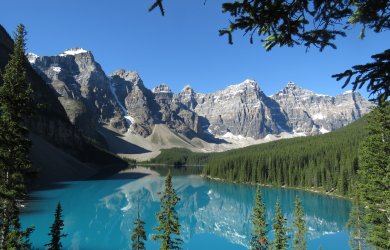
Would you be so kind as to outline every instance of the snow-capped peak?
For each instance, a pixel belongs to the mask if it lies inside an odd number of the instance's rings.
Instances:
[[[186,84],[182,90],[183,91],[184,91],[188,89],[192,89],[192,88],[188,83],[187,86]]]
[[[28,60],[30,63],[30,64],[34,64],[35,63],[37,58],[39,58],[39,56],[33,53],[27,53],[26,56]]]
[[[87,50],[86,50],[82,48],[73,48],[69,49],[58,55],[62,56],[73,55],[73,56],[78,54],[87,53]]]
[[[292,87],[297,85],[293,82],[291,81],[290,81],[287,83],[287,87]]]
[[[352,90],[348,90],[343,93],[344,94],[350,94],[354,92]]]
[[[165,84],[163,83],[158,86],[154,88],[153,88],[152,92],[155,93],[172,93],[171,89]]]

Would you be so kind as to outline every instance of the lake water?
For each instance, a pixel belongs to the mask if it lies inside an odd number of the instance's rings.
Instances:
[[[141,207],[140,212],[142,219],[146,222],[147,240],[146,249],[158,249],[158,243],[151,240],[152,230],[157,224],[155,214],[159,211],[160,201],[160,193],[163,189],[165,177],[156,175],[136,176],[127,172],[105,180],[80,181],[63,183],[54,189],[33,192],[27,207],[23,212],[22,217],[23,227],[34,224],[36,228],[31,239],[35,248],[44,249],[43,245],[49,241],[49,228],[53,221],[56,204],[60,201],[63,207],[64,231],[68,236],[62,240],[64,249],[89,249],[94,250],[107,249],[130,249],[130,236],[137,213],[137,199],[140,199]],[[256,187],[251,185],[231,184],[208,180],[196,175],[182,175],[173,177],[174,186],[181,200],[177,207],[181,228],[181,236],[184,242],[183,249],[248,249],[251,230],[250,216],[253,206]],[[289,225],[291,229],[292,213],[296,194],[300,197],[303,203],[308,230],[307,235],[309,249],[343,249],[348,249],[348,233],[345,227],[351,206],[347,200],[292,189],[272,188],[263,187],[262,191],[267,210],[267,220],[271,226],[274,213],[274,207],[277,200],[281,202],[284,215],[289,221]]]

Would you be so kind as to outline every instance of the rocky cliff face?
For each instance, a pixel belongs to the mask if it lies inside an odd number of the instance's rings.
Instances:
[[[151,91],[144,86],[142,81],[137,72],[118,70],[111,75],[113,87],[119,103],[121,103],[122,108],[127,115],[128,119],[131,124],[130,129],[136,133],[146,136],[151,135],[154,124],[165,124],[174,131],[185,135],[191,138],[201,131],[198,120],[198,116],[185,105],[179,102],[169,87],[163,84],[159,85]]]
[[[71,122],[83,130],[85,134],[92,137],[98,122],[108,123],[122,132],[130,131],[145,137],[151,135],[155,124],[164,124],[173,131],[189,138],[197,137],[204,138],[206,133],[212,136],[243,137],[262,138],[269,134],[279,134],[283,132],[304,135],[326,133],[350,123],[366,114],[372,105],[356,92],[347,92],[335,97],[320,95],[290,83],[283,89],[270,97],[266,96],[254,80],[246,80],[240,84],[232,85],[223,90],[208,94],[196,93],[190,86],[186,86],[180,93],[174,94],[167,85],[162,84],[151,90],[147,89],[137,72],[121,70],[116,71],[107,77],[91,53],[82,49],[70,49],[58,55],[40,57],[33,54],[28,55],[29,61],[33,66],[58,93],[60,102],[65,109]]]
[[[260,89],[256,82],[252,80],[247,80],[242,83],[230,86],[223,90],[212,94],[196,94],[183,92],[179,94],[181,102],[188,105],[200,116],[204,117],[206,122],[202,124],[203,128],[215,135],[224,135],[228,133],[235,135],[240,135],[247,137],[259,138],[271,133],[279,133],[289,129],[285,115],[281,112],[279,106],[276,102],[265,95]],[[187,88],[183,91],[189,91]]]
[[[94,59],[92,53],[79,48],[69,50],[55,56],[39,56],[32,54],[28,54],[28,58],[30,62],[36,70],[45,80],[50,85],[55,89],[60,98],[59,98],[71,121],[87,135],[94,138],[96,125],[99,121],[108,122],[112,119],[118,120],[117,124],[121,127],[125,126],[124,122],[120,123],[121,117],[120,110],[111,92],[109,79],[105,74],[98,63]]]
[[[372,104],[364,99],[359,93],[350,91],[344,93],[335,97],[324,95],[315,94],[314,92],[304,89],[291,82],[289,82],[286,87],[272,96],[270,97],[277,102],[288,117],[288,123],[295,133],[301,133],[310,134],[325,133],[337,129],[350,123],[368,113]]]
[[[58,94],[53,87],[45,82],[27,62],[26,64],[26,71],[28,80],[31,84],[33,91],[33,96],[34,104],[38,107],[31,116],[25,122],[29,129],[33,145],[33,149],[30,156],[34,166],[39,170],[46,171],[42,165],[50,165],[51,170],[42,174],[45,175],[55,174],[58,166],[54,165],[46,158],[56,158],[52,155],[46,157],[45,153],[56,151],[69,156],[67,159],[71,158],[87,164],[83,165],[88,171],[95,171],[103,165],[113,161],[118,166],[123,166],[124,162],[119,161],[109,154],[96,148],[87,142],[79,131],[69,120],[68,114],[64,109],[63,105],[58,98]],[[3,71],[5,66],[8,62],[13,49],[13,42],[4,28],[0,24],[0,71]],[[68,166],[64,163],[67,169],[75,175],[77,175],[77,171],[84,171],[73,166]],[[28,55],[29,60],[33,57],[37,58],[38,56]]]

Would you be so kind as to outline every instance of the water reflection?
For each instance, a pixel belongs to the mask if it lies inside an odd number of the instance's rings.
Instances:
[[[251,229],[250,217],[253,206],[253,201],[255,194],[255,187],[250,185],[229,184],[216,181],[210,181],[194,175],[188,176],[176,176],[173,181],[181,200],[177,208],[180,219],[183,240],[188,243],[195,234],[211,234],[219,236],[232,243],[248,248]],[[308,228],[307,240],[312,240],[327,234],[334,234],[344,230],[350,208],[349,203],[344,200],[296,190],[273,188],[262,188],[263,198],[266,204],[268,222],[271,226],[274,213],[273,208],[278,198],[281,202],[285,216],[289,221],[288,227],[292,228],[292,213],[296,195],[300,196],[305,210],[305,218]],[[156,225],[155,214],[159,209],[159,194],[163,189],[164,177],[156,176],[148,176],[141,179],[127,183],[119,188],[113,193],[104,197],[100,200],[99,209],[110,212],[110,214],[116,214],[121,221],[121,231],[125,234],[131,227],[137,213],[137,200],[140,196],[141,204],[141,216],[146,221],[148,238],[151,238],[152,228]]]
[[[63,240],[64,249],[130,249],[130,237],[137,211],[137,198],[141,201],[141,217],[146,223],[146,229],[148,237],[146,244],[147,249],[159,249],[158,243],[151,240],[153,229],[157,224],[155,217],[160,208],[160,193],[163,189],[165,177],[152,172],[141,175],[125,173],[106,180],[98,180],[66,183],[63,189],[43,190],[32,193],[34,197],[42,197],[31,201],[22,215],[23,226],[34,224],[36,228],[31,238],[35,248],[44,249],[44,244],[49,242],[48,230],[53,221],[53,212],[57,202],[61,201],[64,211],[65,232],[69,236]],[[180,220],[184,249],[244,249],[248,247],[251,229],[250,216],[255,195],[255,187],[250,185],[231,184],[207,180],[195,175],[186,175],[181,169],[181,175],[173,178],[174,186],[181,199],[177,208]],[[345,200],[290,189],[268,188],[262,188],[263,197],[266,204],[268,224],[272,225],[273,209],[278,198],[286,217],[291,221],[294,202],[296,195],[300,196],[305,210],[308,229],[309,249],[318,249],[320,243],[325,249],[336,245],[338,249],[348,249],[348,241],[344,226],[348,218],[350,203]]]

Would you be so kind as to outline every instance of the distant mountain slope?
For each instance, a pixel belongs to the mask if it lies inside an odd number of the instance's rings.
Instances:
[[[33,166],[40,171],[37,182],[40,184],[57,180],[62,180],[81,179],[91,174],[96,173],[102,169],[112,167],[113,162],[117,166],[127,166],[127,163],[106,152],[99,149],[89,143],[75,126],[69,120],[68,116],[55,91],[52,86],[47,84],[28,63],[26,58],[27,76],[33,90],[33,99],[37,108],[31,118],[26,119],[26,123],[31,133],[31,137],[33,145],[31,156],[33,162]],[[13,41],[4,28],[0,24],[0,69],[2,72],[9,59],[13,49]],[[63,162],[60,165],[60,159],[73,159],[67,163]],[[77,161],[79,164],[72,164]]]
[[[173,93],[167,85],[161,84],[151,90],[145,87],[141,78],[137,72],[122,70],[118,70],[107,76],[99,65],[94,59],[92,52],[78,48],[74,48],[53,56],[38,56],[34,54],[29,54],[29,61],[33,66],[57,92],[70,120],[87,135],[96,138],[96,128],[101,125],[108,125],[122,134],[130,132],[146,137],[152,134],[155,125],[162,124],[166,125],[172,132],[180,134],[189,139],[196,138],[210,142],[213,137],[238,137],[260,139],[270,135],[279,135],[283,133],[288,133],[296,135],[309,135],[325,133],[336,129],[350,123],[366,114],[373,105],[356,92],[346,92],[335,97],[320,95],[290,83],[282,90],[269,97],[264,94],[258,84],[253,80],[249,79],[216,92],[207,94],[197,93],[188,85],[178,94]]]

